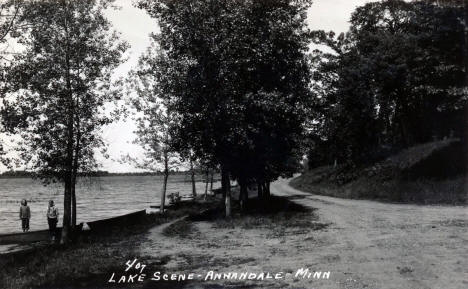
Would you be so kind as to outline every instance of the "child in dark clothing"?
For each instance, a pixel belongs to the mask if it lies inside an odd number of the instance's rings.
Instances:
[[[31,215],[29,205],[28,207],[27,202],[24,198],[21,202],[20,210],[19,212],[19,216],[22,222],[22,226],[23,232],[27,232],[29,229],[29,222]]]

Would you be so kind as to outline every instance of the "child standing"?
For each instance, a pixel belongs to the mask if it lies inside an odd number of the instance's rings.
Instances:
[[[56,240],[55,239],[55,234],[56,228],[58,221],[59,214],[58,209],[59,208],[55,207],[53,199],[49,201],[49,206],[47,212],[47,218],[49,227],[49,231],[51,238],[52,241]]]
[[[24,198],[21,202],[21,204],[19,214],[20,220],[21,218],[23,232],[27,232],[29,229],[29,222],[31,215],[29,205],[28,207],[27,202]]]

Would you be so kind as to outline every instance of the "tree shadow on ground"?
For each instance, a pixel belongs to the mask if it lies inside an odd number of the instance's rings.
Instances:
[[[266,200],[264,200],[257,198],[250,198],[247,203],[244,210],[241,210],[238,202],[233,202],[232,207],[232,214],[231,218],[239,218],[243,216],[271,216],[285,214],[290,214],[313,213],[314,210],[291,201],[287,198],[275,196],[272,196]],[[220,206],[215,208],[207,210],[199,214],[190,216],[190,221],[213,221],[221,219],[226,219],[225,214],[224,206]]]
[[[319,218],[315,211],[316,209],[303,206],[284,197],[272,196],[267,200],[255,198],[249,199],[243,211],[237,202],[233,203],[232,214],[229,218],[225,217],[224,206],[221,205],[214,209],[207,210],[199,214],[190,216],[187,221],[192,222],[211,222],[214,228],[223,229],[231,229],[235,228],[248,229],[267,229],[275,231],[285,231],[293,229],[300,229],[306,231],[323,229],[329,225],[318,222]]]

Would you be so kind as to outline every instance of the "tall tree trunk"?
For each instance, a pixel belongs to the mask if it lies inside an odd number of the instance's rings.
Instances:
[[[465,24],[464,35],[464,48],[463,52],[465,71],[465,84],[468,89],[468,0],[464,0],[464,20]]]
[[[161,214],[164,214],[164,209],[166,202],[166,195],[167,185],[167,181],[169,178],[169,172],[165,171],[164,172],[164,179],[163,186],[161,194],[161,205],[159,206],[159,210]]]
[[[248,195],[247,186],[245,180],[241,180],[239,181],[240,189],[239,199],[240,207],[242,212],[245,212],[247,203]]]
[[[257,181],[257,189],[258,197],[259,199],[263,199],[264,198],[263,187],[262,183],[261,181]]]
[[[214,173],[215,172],[211,171],[210,176],[210,191],[212,194],[213,190],[213,183]]]
[[[207,197],[208,190],[209,178],[209,172],[210,171],[206,170],[205,175],[205,189],[204,198],[206,201]]]
[[[190,160],[191,177],[192,189],[192,193],[193,197],[195,197],[197,196],[196,187],[195,178],[195,174],[193,160]]]
[[[64,195],[64,209],[62,233],[60,243],[64,244],[68,243],[71,219],[71,193],[73,173],[73,161],[74,125],[75,112],[74,105],[70,71],[71,70],[70,59],[70,49],[68,44],[67,44],[65,56],[66,66],[65,77],[66,81],[68,108],[66,112],[68,115],[67,125],[66,156],[66,165],[64,182],[65,186]],[[64,26],[67,39],[67,43],[69,43],[68,38],[68,18],[65,16],[65,24]],[[67,3],[65,3],[65,9],[68,10]]]
[[[168,158],[167,152],[166,154],[165,152],[164,159],[164,178],[162,190],[161,194],[160,209],[160,214],[164,214],[165,206],[166,194],[168,177],[169,177]]]
[[[411,142],[410,139],[406,121],[406,117],[405,119],[402,118],[404,117],[400,115],[399,121],[400,127],[400,134],[403,141],[405,147],[409,147]]]
[[[72,206],[71,213],[72,211],[71,220],[71,226],[73,230],[75,229],[77,220],[76,203],[76,185],[78,170],[79,162],[80,144],[81,146],[80,141],[81,135],[79,131],[80,129],[79,121],[78,121],[76,126],[78,133],[77,132],[77,137],[76,146],[74,152],[72,170],[71,185],[70,183],[71,189],[71,208]]]
[[[464,51],[463,51],[465,70],[465,83],[468,87],[468,0],[464,0],[464,20],[465,24],[464,35]]]
[[[76,192],[75,184],[72,183],[71,188],[71,227],[72,231],[74,231],[76,227],[77,220],[76,205],[76,195],[75,190]]]
[[[226,217],[231,217],[231,189],[229,183],[226,188],[225,205]],[[228,176],[228,180],[229,182],[229,178]]]
[[[73,180],[71,166],[72,159],[68,157],[70,165],[69,164],[69,169],[66,173],[64,183],[65,186],[64,191],[64,204],[63,221],[61,239],[59,243],[64,244],[68,243],[70,232],[72,203],[72,193],[73,187],[72,182]],[[69,145],[69,151],[73,151],[72,150]],[[71,154],[73,153],[68,153]]]
[[[464,0],[464,20],[465,24],[464,37],[464,49],[463,53],[465,70],[465,89],[467,89],[468,91],[468,0]],[[468,103],[465,103],[465,109],[464,120],[465,122],[464,127],[464,131],[462,131],[463,136],[464,140],[464,146],[465,164],[468,164],[468,149],[467,145],[468,141]]]
[[[164,178],[162,190],[161,196],[160,207],[160,214],[164,214],[165,206],[166,193],[167,187],[168,176],[169,176],[168,172],[165,171],[164,174]]]
[[[226,173],[225,173],[223,168],[221,168],[221,185],[222,199],[225,200],[226,198],[227,187],[226,178]]]
[[[265,199],[271,198],[270,197],[270,182],[264,182],[263,185],[263,193],[265,197]]]
[[[81,146],[81,139],[80,120],[81,122],[80,115],[80,98],[77,94],[76,100],[74,103],[74,107],[72,107],[73,112],[76,112],[72,115],[74,116],[73,121],[75,125],[76,131],[76,144],[74,149],[73,158],[72,172],[71,189],[71,205],[72,209],[71,222],[71,226],[73,231],[75,230],[77,221],[76,192],[76,187],[77,177],[79,166],[79,162]],[[80,63],[77,63],[78,69],[78,76],[80,73]],[[73,102],[73,94],[71,97]],[[74,122],[76,118],[76,123]],[[70,88],[71,90],[71,83]]]
[[[64,244],[68,243],[70,228],[70,223],[71,195],[71,176],[67,176],[65,180],[64,201],[64,208],[63,221],[61,237],[60,244]]]
[[[231,217],[231,189],[230,182],[229,173],[224,167],[222,170],[222,178],[224,187],[223,192],[224,192],[225,210],[226,217]]]

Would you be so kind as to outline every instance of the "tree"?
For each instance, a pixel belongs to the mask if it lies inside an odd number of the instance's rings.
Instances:
[[[46,1],[28,2],[30,14],[26,15],[31,22],[45,22],[46,26],[32,26],[29,31],[18,36],[17,40],[24,48],[24,52],[14,57],[8,71],[6,79],[12,98],[3,101],[2,122],[8,132],[19,135],[22,139],[15,145],[21,163],[46,183],[58,181],[64,183],[64,211],[61,243],[66,243],[69,237],[70,227],[75,225],[76,217],[75,186],[78,174],[95,170],[98,165],[95,158],[95,149],[105,148],[99,129],[114,120],[115,116],[103,107],[120,98],[118,85],[111,80],[112,72],[122,61],[122,55],[128,45],[119,40],[117,33],[111,31],[111,27],[103,13],[112,1],[89,0],[85,1]]]
[[[154,171],[158,171],[162,169],[164,176],[160,205],[160,212],[164,214],[167,184],[171,168],[175,167],[181,163],[179,155],[171,149],[171,139],[170,130],[174,125],[177,120],[168,108],[166,103],[167,99],[162,96],[162,92],[156,83],[153,73],[159,59],[164,57],[156,46],[154,42],[151,48],[143,55],[139,58],[138,68],[131,74],[130,81],[130,90],[136,92],[135,96],[129,99],[131,107],[135,109],[137,113],[135,118],[137,125],[136,133],[138,137],[136,140],[143,148],[145,152],[145,158],[141,164],[133,158],[129,158],[137,167]],[[159,56],[153,56],[153,52],[159,54]]]
[[[194,159],[191,154],[189,161],[190,165],[190,168],[191,181],[192,189],[192,196],[195,198],[197,195],[196,188],[195,171],[195,159]]]
[[[203,173],[204,175],[205,186],[204,197],[205,201],[207,199],[208,191],[212,192],[213,188],[214,175],[216,168],[214,164],[208,163],[200,163],[199,166],[199,171]]]
[[[458,5],[446,5],[438,4],[433,1],[381,1],[369,3],[356,9],[351,18],[351,26],[349,32],[336,37],[334,33],[326,33],[320,30],[314,33],[315,41],[329,46],[334,51],[330,53],[316,52],[315,57],[321,59],[321,64],[315,70],[314,78],[317,97],[313,141],[326,151],[318,154],[330,155],[342,162],[358,164],[381,157],[390,151],[450,135],[460,136],[462,132],[463,109],[467,98],[464,86],[463,47],[464,26],[463,21],[463,9]]]
[[[296,157],[303,133],[302,124],[305,118],[306,105],[309,97],[309,68],[305,53],[308,48],[308,37],[305,20],[309,1],[250,1],[246,0],[230,1],[142,1],[137,4],[159,20],[161,34],[156,36],[167,57],[166,61],[161,62],[155,73],[158,77],[158,83],[168,99],[173,112],[177,114],[180,121],[173,130],[176,149],[181,151],[191,149],[199,160],[220,164],[227,216],[231,215],[230,204],[230,178],[238,180],[243,189],[252,178],[260,182],[271,181],[290,168],[290,158]]]
[[[7,59],[4,55],[8,47],[7,39],[9,34],[14,31],[19,17],[20,11],[20,7],[13,1],[5,1],[0,3],[0,81],[0,99],[4,98],[5,88],[3,84],[5,76],[4,75],[4,63]],[[5,153],[3,146],[2,140],[0,140],[0,162],[7,164],[7,160],[4,159]]]
[[[11,59],[11,55],[16,54],[11,50],[14,46],[13,40],[21,34],[28,32],[29,28],[36,26],[36,27],[46,25],[46,23],[38,21],[38,19],[33,20],[29,16],[34,13],[31,3],[38,2],[35,0],[2,0],[0,3],[0,77],[2,85],[4,82],[4,67]],[[5,92],[4,87],[0,87],[0,97],[3,97]]]
[[[29,26],[24,23],[24,19],[26,14],[30,12],[27,9],[28,5],[23,5],[25,1],[19,0],[3,0],[0,4],[0,58],[3,62],[5,59],[4,55],[8,52],[7,51],[9,44],[7,40],[10,38],[10,33],[15,35],[19,33],[19,31]]]

